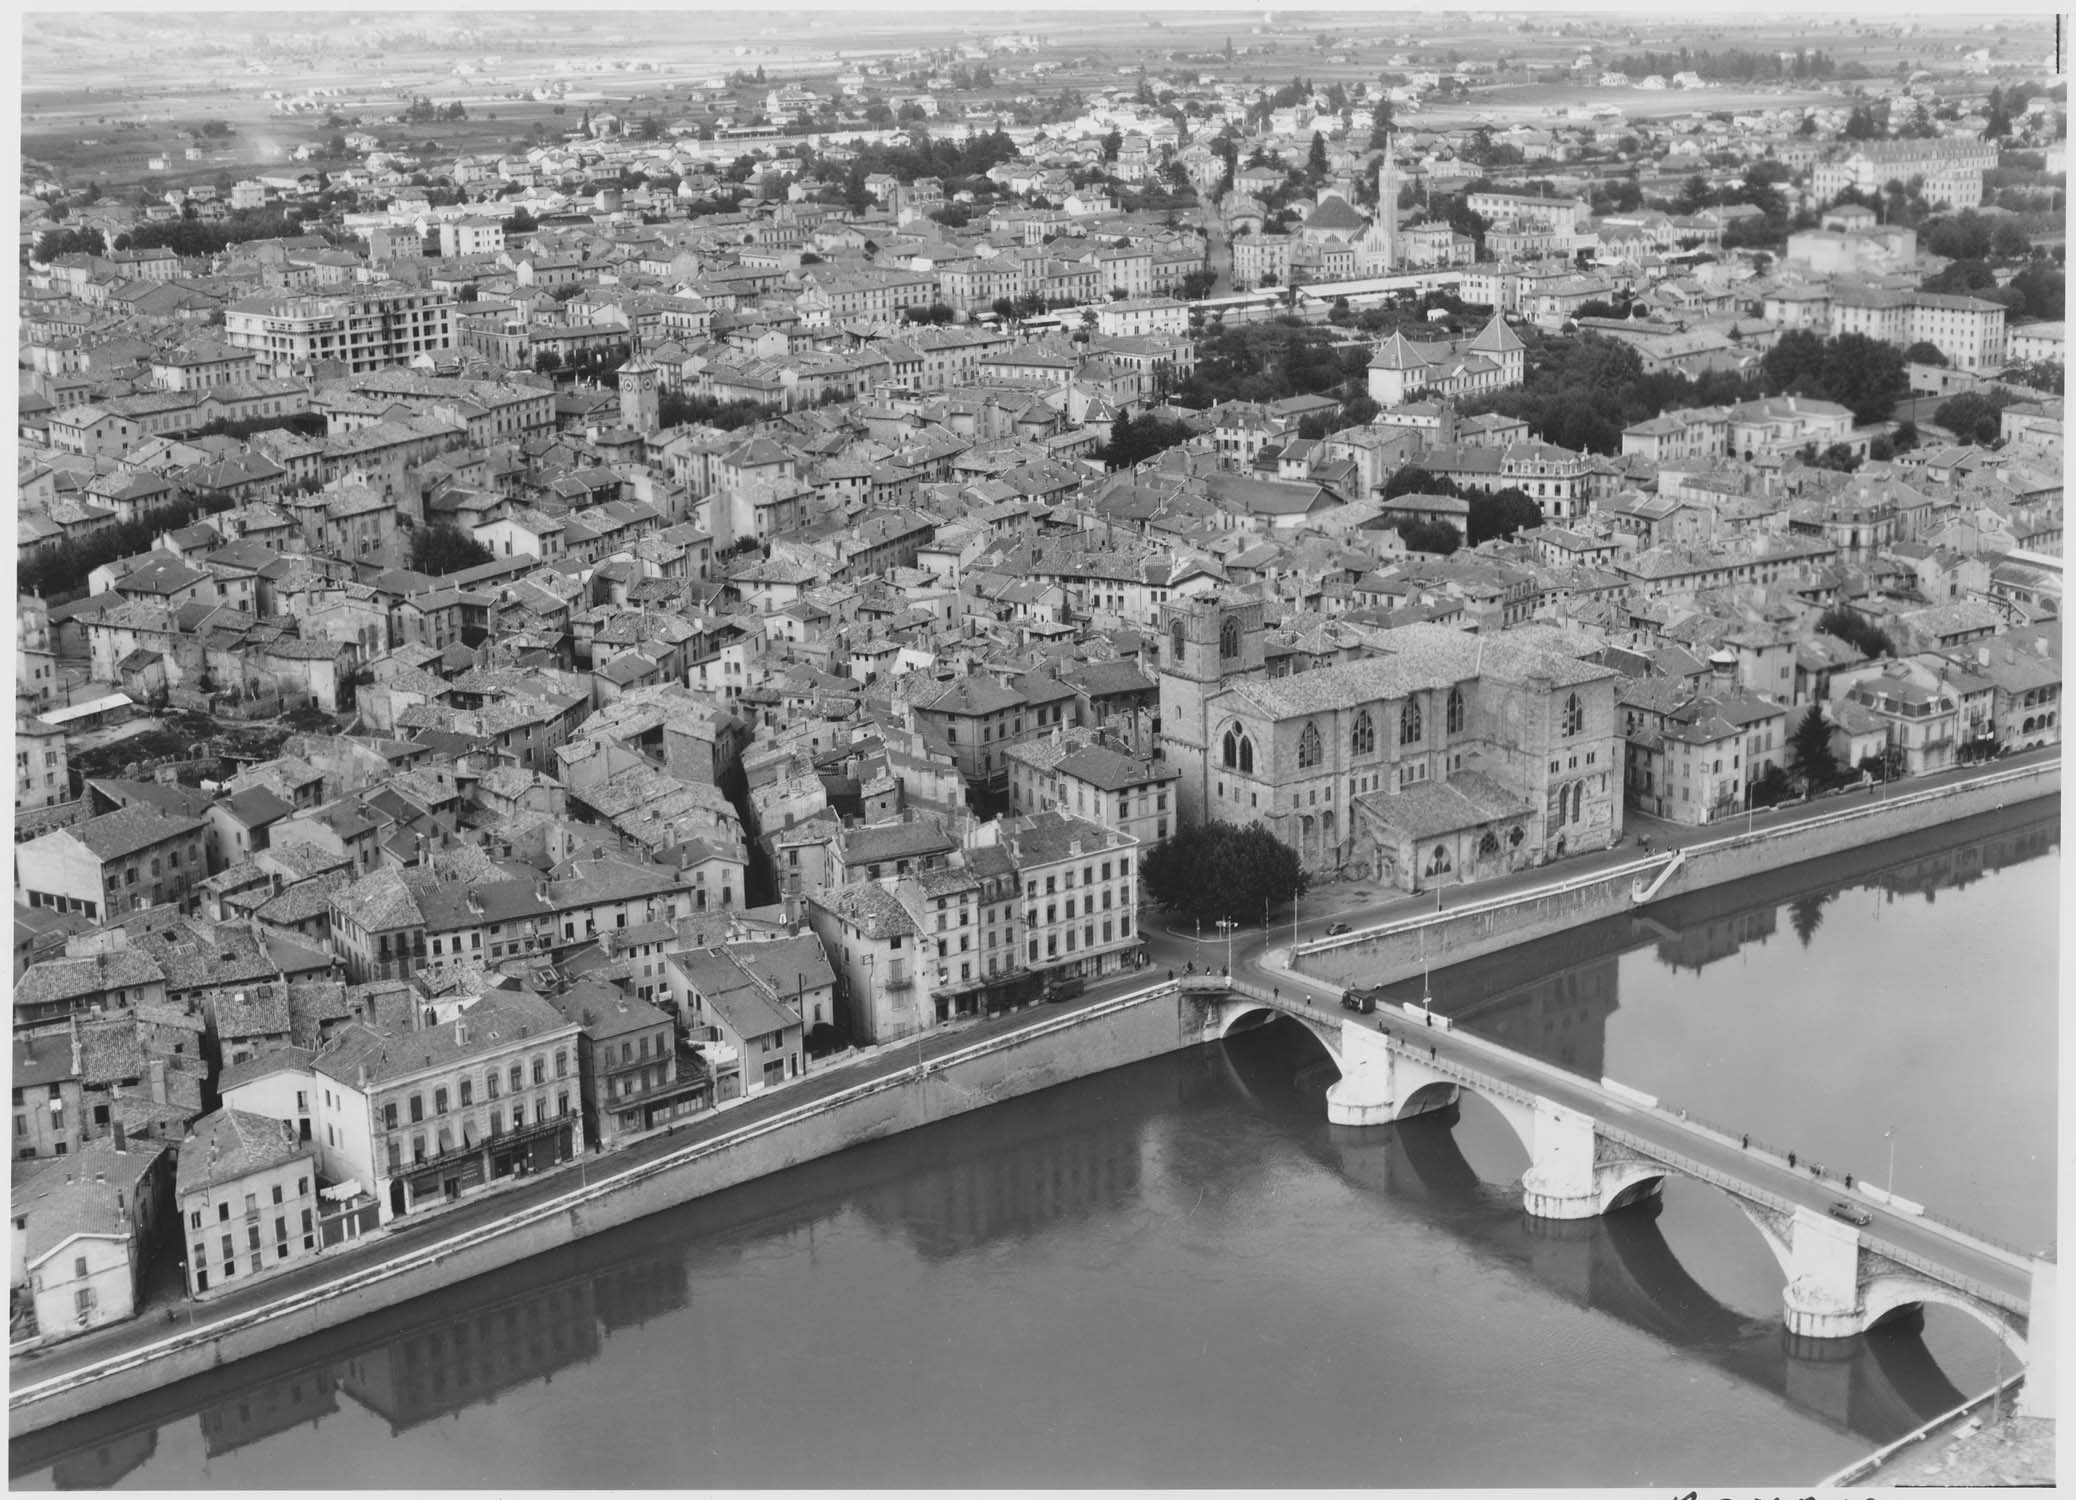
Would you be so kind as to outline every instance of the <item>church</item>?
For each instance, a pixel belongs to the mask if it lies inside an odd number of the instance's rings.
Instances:
[[[1162,750],[1179,771],[1179,811],[1184,824],[1263,822],[1318,876],[1369,879],[1413,892],[1497,876],[1569,852],[1606,847],[1621,835],[1623,762],[1615,712],[1616,672],[1568,655],[1555,633],[1532,627],[1491,637],[1425,624],[1376,632],[1374,657],[1272,678],[1265,663],[1263,603],[1238,597],[1198,596],[1163,606],[1159,657]]]

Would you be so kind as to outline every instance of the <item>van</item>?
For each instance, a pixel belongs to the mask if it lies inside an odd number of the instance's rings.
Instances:
[[[1049,980],[1045,986],[1044,998],[1049,1002],[1060,1002],[1081,996],[1085,991],[1085,980],[1078,977]]]

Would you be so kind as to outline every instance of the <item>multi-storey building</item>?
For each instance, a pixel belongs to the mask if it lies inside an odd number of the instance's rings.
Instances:
[[[1021,935],[1026,968],[1065,978],[1113,973],[1136,961],[1142,939],[1136,927],[1138,840],[1093,821],[1054,811],[1007,819],[1002,832],[1023,891]]]
[[[495,1179],[541,1170],[572,1157],[581,1128],[580,1027],[535,995],[498,992],[483,997],[451,1022],[419,1030],[391,1031],[352,1021],[340,1029],[306,1068],[313,1107],[313,1141],[325,1177],[373,1187],[385,1220],[458,1197]]]
[[[191,887],[207,875],[203,819],[163,814],[147,806],[131,805],[17,845],[17,885],[27,905],[79,912],[100,923],[119,914],[162,903],[186,901]]]
[[[224,1107],[196,1121],[180,1147],[176,1193],[178,1217],[187,1248],[186,1265],[189,1295],[201,1298],[288,1268],[319,1253],[316,1150],[298,1138],[293,1123]]]
[[[441,353],[454,347],[454,301],[450,293],[378,285],[330,296],[262,296],[235,303],[225,310],[225,339],[233,349],[249,350],[264,375],[303,374],[318,362],[337,361],[351,374],[405,363],[420,355]]]

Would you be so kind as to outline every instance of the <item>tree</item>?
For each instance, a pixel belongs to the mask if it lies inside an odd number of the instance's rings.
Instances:
[[[410,569],[436,577],[493,561],[494,553],[463,529],[450,523],[439,523],[412,531],[409,552]]]
[[[1836,760],[1831,748],[1831,725],[1827,722],[1821,705],[1812,705],[1791,732],[1788,745],[1792,765],[1803,781],[1806,791],[1813,792],[1827,787],[1837,778]]]
[[[1208,268],[1201,268],[1184,274],[1179,283],[1180,294],[1183,300],[1192,301],[1200,300],[1210,295],[1216,282],[1216,272]]]
[[[1921,339],[1904,350],[1904,357],[1907,362],[1941,367],[1945,367],[1950,362],[1937,345]]]
[[[1895,655],[1892,642],[1884,631],[1850,609],[1834,606],[1819,617],[1817,627],[1820,632],[1831,635],[1860,651],[1868,660]]]
[[[1885,420],[1898,402],[1908,396],[1909,384],[1902,353],[1887,343],[1862,334],[1846,333],[1828,341],[1819,376],[1828,399],[1851,408],[1855,424],[1864,425]]]
[[[97,256],[105,253],[106,247],[102,230],[89,227],[81,229],[56,229],[46,232],[38,238],[33,254],[35,261],[47,264],[63,255],[79,253]]]
[[[1443,556],[1451,555],[1462,543],[1462,538],[1454,525],[1438,518],[1430,519],[1413,519],[1400,522],[1396,529],[1408,550]]]
[[[1770,763],[1748,789],[1748,801],[1751,806],[1761,808],[1774,806],[1787,799],[1792,791],[1792,784],[1788,775],[1779,765]]]
[[[1395,471],[1386,482],[1382,499],[1389,500],[1408,494],[1429,494],[1458,495],[1458,490],[1452,481],[1443,480],[1418,465],[1408,464]]]
[[[1975,392],[1963,392],[1942,403],[1933,413],[1933,422],[1952,433],[1959,443],[1987,446],[1996,443],[2001,435],[2000,413],[2003,407],[2011,403],[2011,398],[2003,392],[1986,395]]]
[[[1328,169],[1328,159],[1325,142],[1322,134],[1316,130],[1312,136],[1307,161],[1307,175],[1316,183],[1324,178]]]
[[[1245,827],[1217,821],[1183,829],[1144,856],[1140,870],[1150,898],[1167,911],[1202,921],[1247,920],[1301,896],[1310,884],[1297,853],[1259,822]]]
[[[1467,540],[1472,547],[1488,539],[1508,539],[1521,530],[1539,527],[1543,522],[1542,512],[1533,499],[1517,487],[1510,486],[1489,494],[1473,493],[1468,497]]]

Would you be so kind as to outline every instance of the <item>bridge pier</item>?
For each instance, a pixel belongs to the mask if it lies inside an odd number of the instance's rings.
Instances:
[[[1342,1076],[1327,1092],[1328,1121],[1333,1125],[1361,1127],[1384,1125],[1451,1107],[1457,1102],[1459,1089],[1452,1081],[1440,1081],[1430,1070],[1416,1067],[1382,1035],[1353,1022],[1343,1022],[1336,1060]]]
[[[1532,1218],[1567,1220],[1597,1218],[1604,1208],[1596,1173],[1596,1134],[1591,1119],[1538,1097],[1534,1102],[1529,1137],[1531,1164],[1522,1180],[1524,1209]]]

